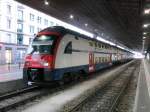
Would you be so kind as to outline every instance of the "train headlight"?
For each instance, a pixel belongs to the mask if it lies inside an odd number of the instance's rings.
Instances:
[[[45,66],[49,66],[49,63],[48,62],[44,62],[43,65]]]

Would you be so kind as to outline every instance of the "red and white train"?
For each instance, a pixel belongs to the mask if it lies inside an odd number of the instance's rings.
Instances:
[[[132,53],[107,44],[92,38],[90,38],[86,36],[60,26],[57,26],[53,27],[49,27],[39,32],[33,41],[29,48],[28,53],[26,57],[24,66],[23,73],[24,80],[36,83],[44,83],[56,81],[62,81],[62,80],[71,78],[76,77],[77,74],[82,72],[83,73],[88,73],[92,72],[111,66],[116,63],[121,62],[125,62],[131,59],[132,57]]]

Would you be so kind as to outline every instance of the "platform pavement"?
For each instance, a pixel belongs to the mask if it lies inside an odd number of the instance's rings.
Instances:
[[[23,88],[27,86],[28,85],[24,84],[23,79],[22,66],[23,68],[22,64],[20,67],[17,63],[17,65],[10,65],[8,68],[8,65],[0,65],[0,94],[4,94],[4,93],[12,91]]]
[[[0,65],[0,82],[5,82],[15,80],[22,79],[23,75],[22,74],[23,69],[22,71],[23,65],[23,64],[18,65],[20,64],[6,65],[8,64],[4,65]]]
[[[0,74],[5,73],[7,73],[19,71],[23,68],[23,64],[7,64],[3,65],[0,65]]]
[[[150,66],[150,62],[148,61],[149,60],[143,59],[141,63],[139,75],[137,88],[135,101],[134,112],[150,112],[150,68],[149,70]]]

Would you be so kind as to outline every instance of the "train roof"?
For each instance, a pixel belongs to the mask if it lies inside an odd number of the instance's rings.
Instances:
[[[117,48],[127,52],[130,52],[126,50],[124,50],[115,46],[113,46],[107,43],[105,43],[101,41],[94,38],[91,38],[83,34],[80,34],[81,33],[75,32],[75,31],[65,28],[61,26],[53,26],[53,27],[48,27],[42,30],[39,32],[40,33],[40,32],[58,32],[59,34],[64,35],[69,33],[69,34],[72,34],[81,37],[81,38],[87,39],[87,40],[93,40],[93,41],[97,41],[102,43]],[[131,53],[131,52],[130,53]]]

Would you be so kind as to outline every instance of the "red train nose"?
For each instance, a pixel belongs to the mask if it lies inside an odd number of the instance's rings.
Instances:
[[[24,67],[27,68],[49,68],[53,69],[53,56],[51,55],[30,55],[26,56]]]

